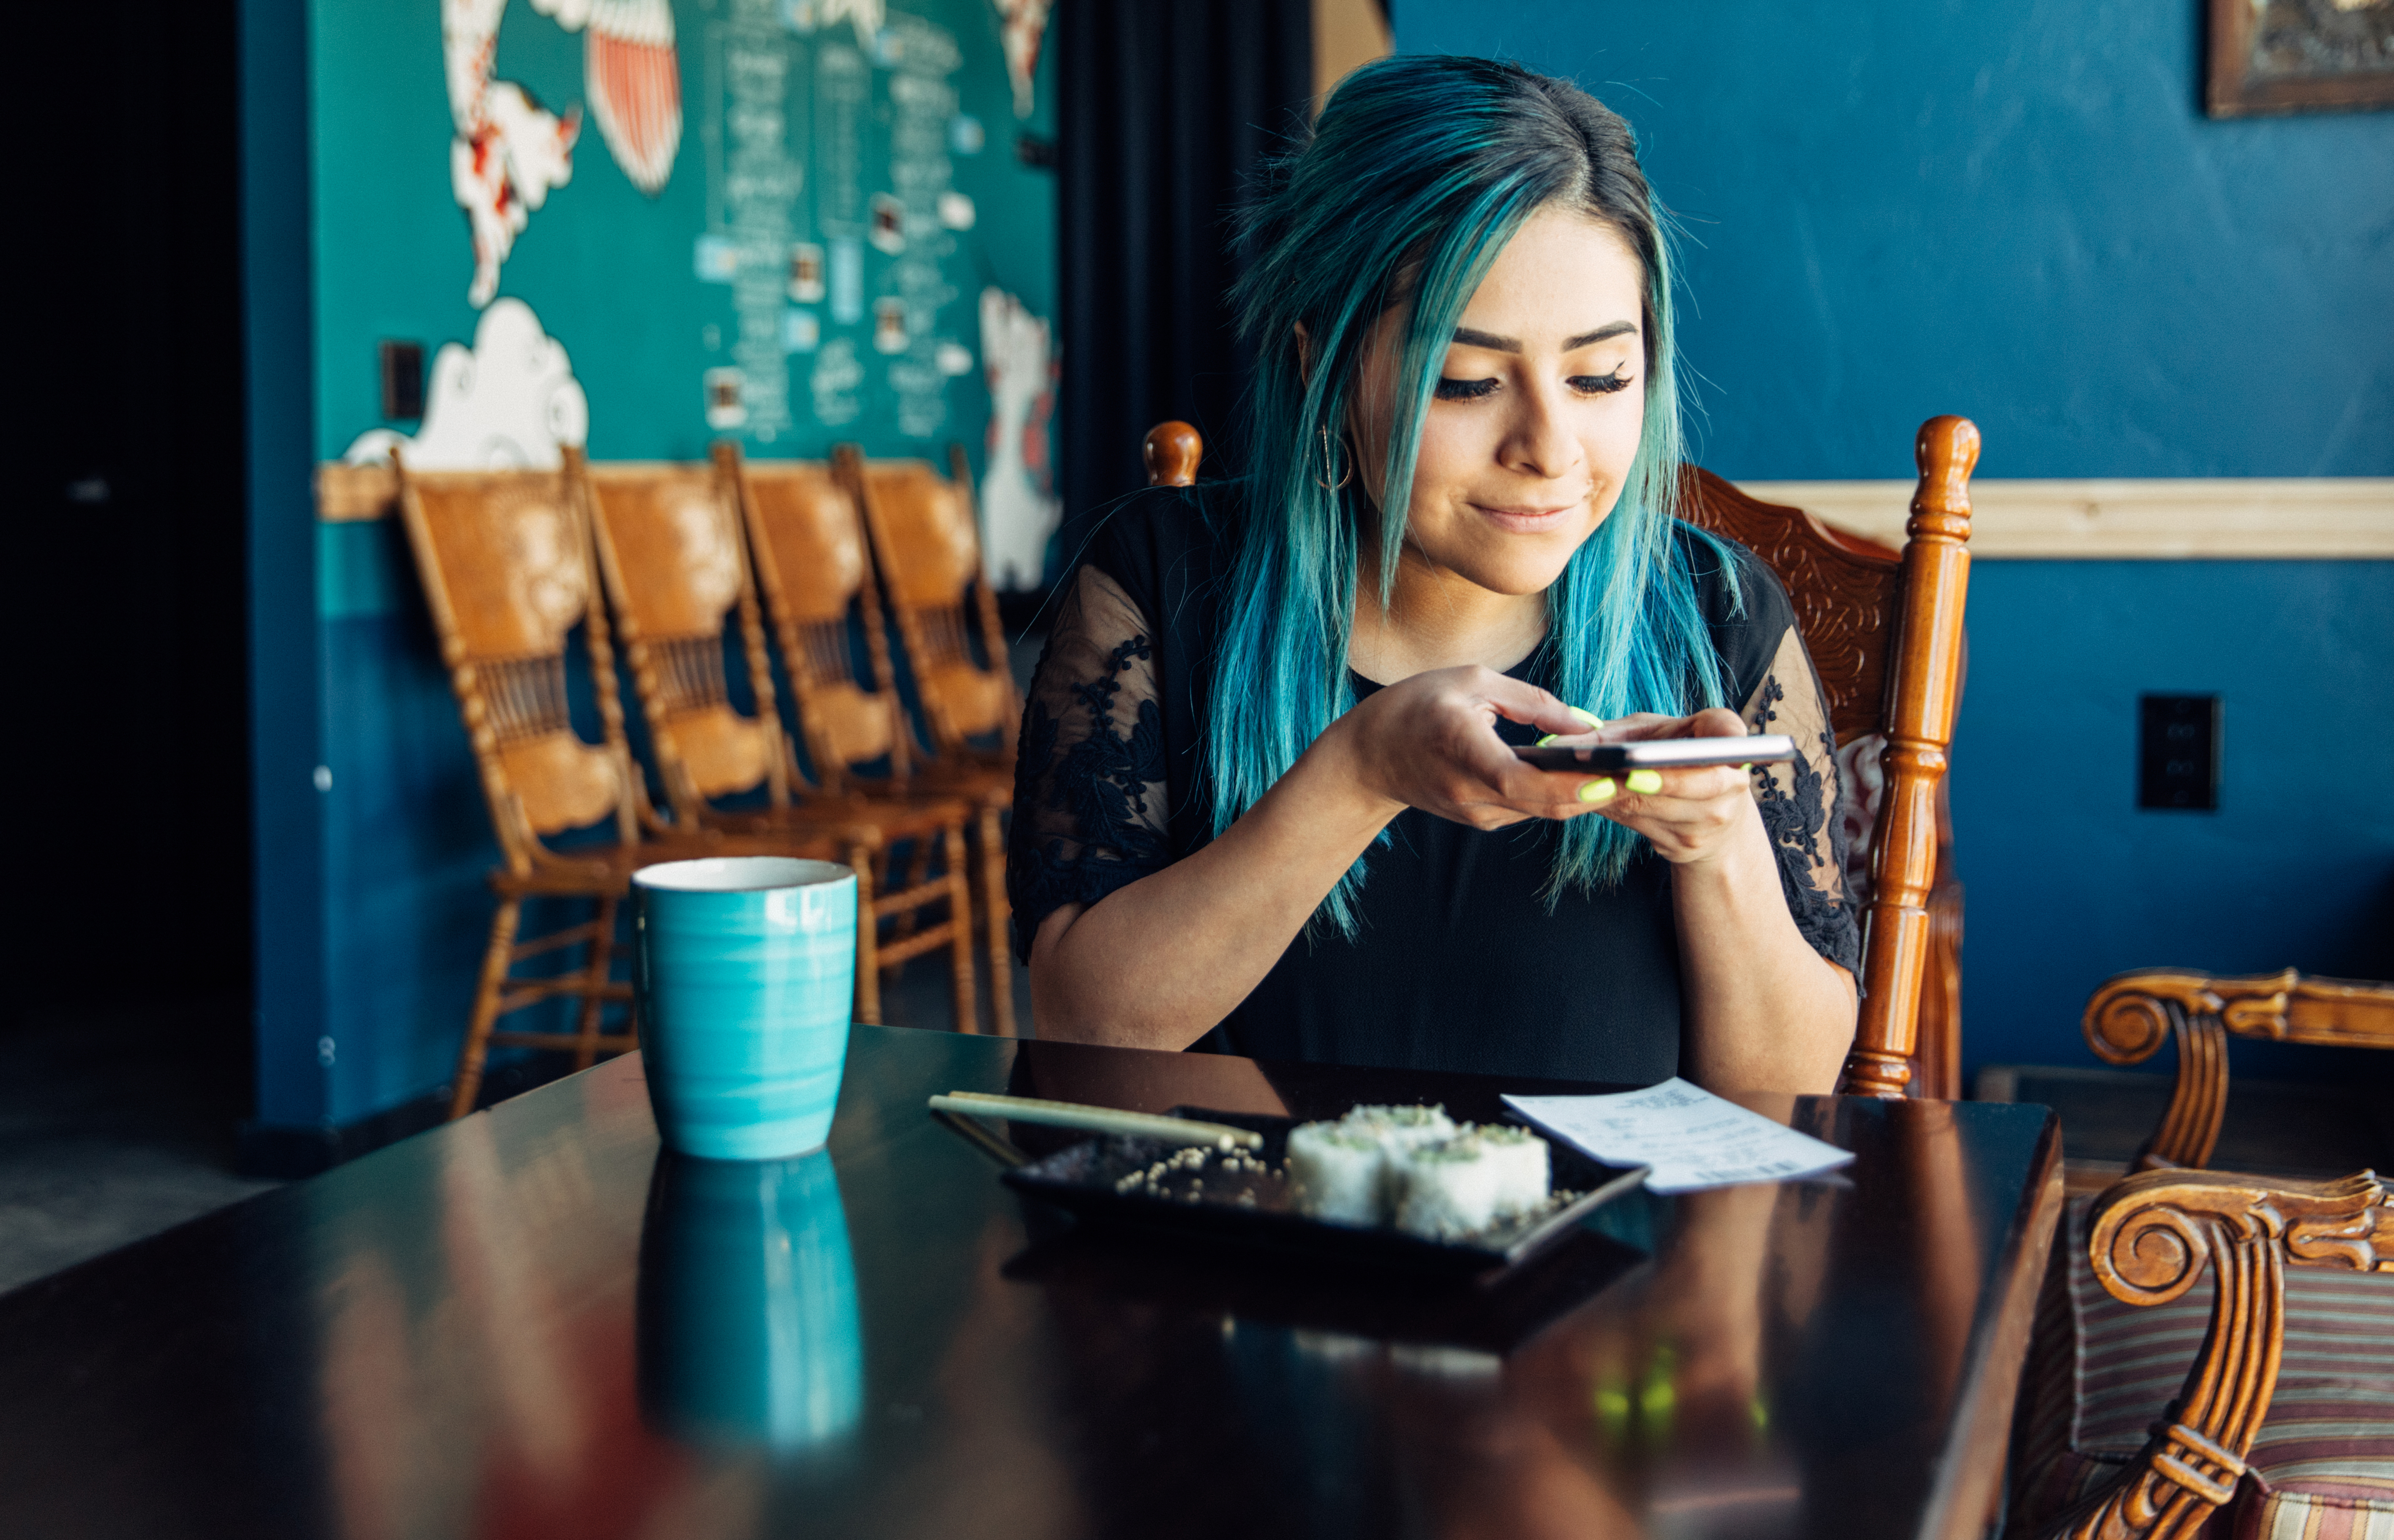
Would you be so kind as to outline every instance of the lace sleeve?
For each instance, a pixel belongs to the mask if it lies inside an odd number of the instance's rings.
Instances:
[[[1786,627],[1768,670],[1745,703],[1742,714],[1751,733],[1782,732],[1793,738],[1800,757],[1790,764],[1755,767],[1754,790],[1777,860],[1786,902],[1801,934],[1823,957],[1859,974],[1861,930],[1846,888],[1847,830],[1838,811],[1839,784],[1835,743],[1823,691],[1796,628]]]
[[[1163,729],[1149,618],[1117,583],[1095,567],[1084,566],[1064,599],[1027,696],[1019,754],[1007,874],[1018,955],[1027,959],[1031,939],[1046,915],[1066,904],[1088,905],[1168,863]]]

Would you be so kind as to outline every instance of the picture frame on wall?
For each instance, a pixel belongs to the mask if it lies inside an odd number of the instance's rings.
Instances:
[[[2394,0],[2206,0],[2208,33],[2205,109],[2215,118],[2317,112],[2394,109]]]

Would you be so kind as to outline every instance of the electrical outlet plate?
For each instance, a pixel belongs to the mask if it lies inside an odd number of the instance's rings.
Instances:
[[[2142,809],[2208,811],[2217,810],[2222,714],[2220,697],[2216,694],[2190,695],[2146,694],[2139,697],[2138,807]]]
[[[420,421],[425,412],[424,349],[421,342],[385,340],[379,344],[378,358],[383,417],[388,421]]]

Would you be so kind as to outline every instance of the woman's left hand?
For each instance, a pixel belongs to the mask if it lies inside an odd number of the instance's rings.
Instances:
[[[1759,825],[1748,770],[1734,765],[1668,770],[1641,770],[1598,783],[1614,784],[1613,792],[1600,797],[1583,793],[1601,815],[1643,834],[1664,860],[1677,865],[1701,864],[1719,859],[1748,823]],[[1572,747],[1677,738],[1746,737],[1747,728],[1737,713],[1716,707],[1682,718],[1642,713],[1607,721],[1591,732],[1546,739],[1551,747]]]

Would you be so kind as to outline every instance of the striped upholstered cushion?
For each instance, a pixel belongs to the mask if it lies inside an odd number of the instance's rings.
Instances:
[[[2286,1270],[2286,1319],[2280,1377],[2236,1499],[2200,1533],[2208,1540],[2394,1540],[2394,1275],[2291,1266]],[[2137,1454],[2179,1389],[2202,1346],[2214,1297],[2210,1275],[2171,1305],[2140,1309],[2114,1300],[2094,1277],[2086,1257],[2086,1221],[2091,1197],[2071,1203],[2039,1308],[2016,1431],[2011,1533],[2030,1533],[2106,1482]]]

